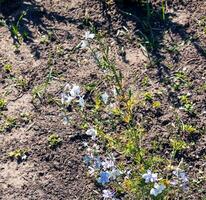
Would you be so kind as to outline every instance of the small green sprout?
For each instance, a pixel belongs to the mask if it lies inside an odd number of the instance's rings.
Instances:
[[[149,80],[148,76],[145,76],[142,81],[142,85],[144,86],[148,86],[149,84]]]
[[[152,107],[156,109],[160,108],[161,107],[161,103],[159,101],[155,101],[152,103]]]
[[[172,145],[173,153],[174,157],[178,151],[179,152],[180,152],[187,148],[187,146],[186,142],[182,141],[184,140],[171,139],[170,142],[171,147]]]
[[[19,32],[19,30],[18,26],[14,24],[14,25],[11,26],[11,32],[15,38],[16,39],[17,39],[20,44],[22,42],[22,38]]]
[[[187,80],[187,75],[183,72],[179,72],[181,71],[177,72],[176,72],[174,76],[175,76],[176,79],[183,81],[183,82]]]
[[[31,120],[31,118],[30,113],[25,112],[21,112],[20,114],[22,122],[27,123]]]
[[[10,64],[5,64],[3,68],[4,71],[8,73],[11,73],[12,69],[12,65]]]
[[[42,44],[46,44],[44,45],[49,44],[49,39],[48,35],[43,35],[40,39],[40,43]]]
[[[193,104],[189,99],[188,95],[186,94],[187,95],[182,95],[179,97],[180,101],[183,106],[183,107],[185,110],[186,111],[189,113],[193,113],[194,109],[194,105]]]
[[[185,95],[181,95],[179,98],[181,103],[184,105],[189,103],[189,98],[187,94]]]
[[[172,87],[176,90],[180,90],[180,88],[184,86],[188,86],[189,84],[188,78],[186,74],[184,72],[178,71],[180,72],[176,72],[174,75],[174,82],[172,83]]]
[[[26,89],[28,86],[28,81],[24,78],[17,78],[16,81],[16,86],[20,87],[22,90],[26,90]]]
[[[40,43],[45,45],[49,44],[52,39],[53,35],[54,34],[50,31],[46,34],[48,35],[42,35],[41,40],[40,38]]]
[[[168,52],[171,53],[178,53],[179,52],[178,49],[178,44],[172,44],[171,46],[167,48]]]
[[[53,134],[49,136],[48,139],[49,147],[54,148],[56,148],[58,146],[62,143],[62,139],[56,134]]]
[[[1,98],[0,99],[0,110],[2,110],[6,108],[7,102],[5,99]]]
[[[90,84],[86,84],[85,89],[89,92],[95,91],[93,90],[96,88],[97,84],[95,83],[88,83]]]
[[[24,38],[25,36],[26,38],[28,34],[25,32],[23,32],[23,35],[20,31],[20,24],[25,16],[27,15],[25,14],[27,14],[24,10],[19,17],[17,23],[12,25],[11,28],[11,32],[12,34],[18,42],[17,46],[17,48],[19,43],[20,45],[21,44]]]
[[[26,149],[17,149],[14,151],[12,151],[8,153],[8,156],[12,159],[16,159],[18,161],[22,161],[27,159],[28,154],[28,150]]]
[[[184,131],[188,133],[192,133],[191,134],[196,132],[197,130],[194,126],[187,124],[183,124],[182,129]]]
[[[178,82],[176,82],[172,84],[172,86],[174,89],[175,90],[180,90],[181,86],[182,85]]]
[[[152,93],[148,92],[145,92],[144,97],[145,101],[152,101],[153,97]]]
[[[198,22],[199,26],[203,29],[203,33],[206,34],[206,17],[205,16],[201,18]]]
[[[43,83],[43,84],[38,85],[33,88],[32,90],[32,94],[33,98],[37,98],[41,99],[43,96],[47,87],[47,83]]]
[[[58,56],[62,56],[64,53],[64,49],[62,45],[58,45],[56,48],[56,52]]]
[[[191,102],[184,105],[185,110],[189,113],[193,113],[194,109],[194,107],[192,103]]]
[[[12,117],[7,117],[5,122],[3,126],[4,128],[4,130],[9,131],[16,126],[16,119]]]

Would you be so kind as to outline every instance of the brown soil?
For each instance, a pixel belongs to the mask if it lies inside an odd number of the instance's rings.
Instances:
[[[0,121],[3,125],[5,116],[10,117],[16,117],[17,125],[13,128],[0,134],[0,199],[5,200],[43,200],[47,199],[56,200],[65,199],[69,200],[82,199],[88,200],[95,199],[100,199],[98,189],[90,178],[86,174],[86,169],[82,161],[83,151],[81,147],[81,138],[71,139],[71,137],[78,134],[78,128],[63,125],[61,111],[55,103],[48,100],[52,98],[56,99],[60,97],[62,89],[66,82],[72,82],[84,85],[102,76],[89,53],[80,50],[73,53],[72,49],[78,44],[88,27],[85,21],[87,14],[91,23],[99,30],[105,33],[106,38],[110,44],[118,66],[125,76],[125,85],[130,85],[141,93],[146,90],[142,85],[145,76],[149,77],[149,85],[147,90],[161,94],[155,100],[160,100],[162,104],[160,112],[156,113],[152,110],[146,110],[142,113],[138,113],[138,117],[145,118],[145,127],[151,141],[155,139],[162,145],[158,152],[167,155],[169,150],[166,144],[172,133],[168,133],[168,127],[171,128],[177,112],[183,122],[195,125],[199,131],[197,137],[191,138],[186,135],[181,136],[187,141],[193,143],[179,159],[184,158],[189,170],[189,176],[199,181],[201,186],[192,187],[189,193],[183,199],[204,199],[206,188],[203,181],[205,172],[206,144],[205,132],[206,110],[206,99],[205,90],[201,89],[206,81],[206,36],[200,23],[203,18],[206,27],[206,2],[202,0],[168,1],[168,19],[164,24],[155,19],[153,22],[155,47],[152,49],[146,45],[139,45],[137,38],[140,31],[147,35],[147,31],[142,28],[138,20],[143,20],[139,11],[130,7],[115,4],[107,5],[96,0],[36,0],[32,1],[26,1],[16,10],[2,12],[2,18],[6,21],[6,26],[0,26],[0,96],[6,99],[8,103],[7,108],[0,117]],[[173,91],[169,84],[170,78],[178,70],[184,71],[188,76],[191,86],[179,92]],[[191,92],[191,99],[195,106],[195,115],[191,116],[179,111],[177,95]],[[32,89],[46,81],[52,67],[55,77],[51,82],[42,101],[32,99]],[[21,13],[26,9],[27,13],[20,24],[20,32],[29,34],[17,50],[14,45],[18,43],[11,31],[12,24],[16,23]],[[25,162],[17,163],[8,158],[8,153],[19,148],[29,148],[29,157]],[[47,137],[53,133],[58,134],[63,140],[62,145],[54,150],[48,147]],[[45,44],[41,42],[43,37],[51,32],[51,41]],[[5,72],[2,67],[10,63],[13,69],[10,74]],[[22,78],[28,83],[23,87],[17,84],[15,79]],[[28,113],[28,121],[22,121],[21,113]],[[128,31],[126,37],[120,33],[125,30],[124,26]],[[179,51],[167,50],[176,45]],[[119,53],[122,48],[126,49],[124,53]],[[151,144],[145,143],[149,148]],[[132,12],[132,16],[127,14]]]

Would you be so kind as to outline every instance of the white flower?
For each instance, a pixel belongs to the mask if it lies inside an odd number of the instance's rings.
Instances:
[[[118,108],[118,104],[116,103],[110,103],[109,105],[109,109],[113,109],[113,110]]]
[[[100,146],[97,144],[93,144],[92,149],[93,147],[94,152],[96,152],[96,153],[100,151]]]
[[[66,125],[69,123],[69,118],[66,116],[64,116],[63,119],[63,124]]]
[[[96,34],[91,33],[88,31],[86,32],[85,33],[85,37],[84,35],[85,40],[94,39],[95,35]]]
[[[82,143],[84,147],[88,147],[88,143],[86,142],[84,142]]]
[[[114,180],[123,173],[118,169],[113,168],[111,172],[110,173],[110,178]]]
[[[105,170],[111,168],[115,167],[115,160],[116,160],[114,155],[113,154],[112,152],[111,154],[110,154],[106,157],[102,163],[102,167],[103,166]]]
[[[106,91],[105,93],[101,95],[102,101],[105,103],[103,104],[107,104],[109,96]]]
[[[152,195],[156,197],[157,195],[161,194],[166,187],[165,185],[156,183],[154,185],[154,189],[153,187],[150,191],[150,195]]]
[[[69,92],[71,89],[71,85],[67,83],[64,88],[64,92],[66,93],[70,93]]]
[[[189,181],[185,172],[181,172],[180,171],[179,176],[182,182],[184,182],[184,183]]]
[[[61,95],[61,103],[64,104],[68,104],[69,105],[74,98],[71,96],[64,93]]]
[[[185,190],[189,187],[187,187],[189,180],[185,172],[178,168],[174,171],[173,170],[173,174],[177,177],[180,182],[180,187],[181,187]]]
[[[82,40],[80,44],[80,46],[82,49],[86,48],[89,44],[90,43],[86,40]]]
[[[21,158],[22,160],[26,160],[27,159],[27,155],[24,154]]]
[[[132,170],[125,170],[124,173],[126,174],[125,178],[128,179],[129,179],[130,176],[132,172]]]
[[[178,181],[174,180],[173,180],[169,182],[171,183],[170,184],[174,186],[178,184]]]
[[[72,88],[69,84],[67,84],[64,89],[64,93],[61,94],[61,100],[62,104],[67,104],[69,105],[73,99],[80,96],[80,93],[81,91],[79,86],[74,84]]]
[[[185,183],[189,181],[185,172],[180,170],[181,169],[176,169],[178,170],[173,171],[173,174],[179,179],[183,182]]]
[[[95,140],[97,133],[97,131],[95,129],[91,128],[92,129],[88,129],[86,132],[87,135],[91,136],[92,140]]]
[[[86,48],[89,44],[89,40],[90,40],[94,39],[95,35],[96,34],[91,33],[88,31],[86,32],[85,33],[84,40],[81,41],[80,46],[82,49]]]
[[[117,95],[117,90],[115,86],[112,91],[113,91],[113,94],[115,98]]]
[[[82,111],[85,105],[84,96],[78,98],[80,99],[78,100],[80,108],[81,106]]]
[[[79,86],[74,84],[71,90],[70,89],[70,93],[71,97],[76,98],[78,96],[80,96],[80,91],[81,93],[80,88]]]
[[[107,189],[103,190],[103,196],[104,200],[108,199],[112,199],[114,195],[114,192],[112,192],[109,190],[105,190]]]
[[[147,170],[147,173],[143,174],[142,176],[143,180],[144,178],[146,183],[152,182],[156,182],[157,180],[157,173],[152,173],[151,170]]]
[[[93,167],[89,166],[88,169],[89,167],[89,172],[88,170],[89,175],[93,176],[95,172],[95,169]]]
[[[104,170],[109,169],[114,167],[115,165],[113,160],[107,160],[106,158],[106,160],[102,162],[102,165]]]

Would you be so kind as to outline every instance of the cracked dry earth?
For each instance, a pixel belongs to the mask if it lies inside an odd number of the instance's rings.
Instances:
[[[4,123],[6,117],[16,118],[16,126],[0,134],[0,199],[5,200],[84,200],[101,199],[99,192],[93,181],[87,176],[85,167],[82,161],[84,153],[78,127],[65,125],[62,121],[62,112],[52,99],[58,100],[66,82],[84,84],[102,77],[89,53],[81,50],[74,53],[73,48],[78,45],[88,27],[85,24],[85,17],[88,13],[92,21],[101,31],[108,33],[108,40],[117,59],[116,62],[125,76],[125,85],[130,85],[141,92],[141,81],[145,75],[151,76],[151,91],[163,88],[163,94],[168,92],[157,76],[161,79],[164,72],[163,67],[159,70],[155,68],[147,69],[146,67],[150,61],[144,48],[140,48],[135,42],[126,43],[120,33],[118,41],[118,30],[122,30],[125,25],[129,31],[135,31],[134,21],[119,21],[125,17],[117,14],[115,9],[111,9],[109,13],[104,13],[98,1],[94,0],[35,0],[33,1],[24,1],[20,8],[3,16],[6,20],[6,26],[0,26],[0,97],[7,99],[7,105],[0,115],[0,125]],[[193,16],[201,18],[200,14],[206,14],[206,9],[205,1],[189,1],[191,6],[179,4],[179,1],[174,1],[179,7],[169,10],[173,13],[175,9],[177,14],[171,21],[175,30],[181,27],[188,27],[189,22],[193,26],[182,35],[174,32],[162,35],[164,43],[176,41],[180,46],[180,54],[177,61],[173,55],[161,49],[158,56],[164,54],[166,58],[162,60],[162,65],[174,65],[175,69],[183,68],[191,77],[198,88],[205,80],[205,74],[206,58],[198,53],[198,43],[191,44],[183,41],[182,36],[190,33],[197,27]],[[158,118],[149,115],[147,124],[151,140],[156,137],[168,141],[166,130],[166,125],[173,120],[171,105],[167,98],[163,98],[163,114]],[[188,152],[188,165],[190,169],[191,176],[199,176],[200,171],[204,173],[205,167],[205,137],[203,134],[197,142],[197,147],[194,151]],[[28,35],[27,39],[20,44],[18,51],[14,45],[16,41],[11,32],[11,27],[18,19],[21,13],[27,9],[27,13],[20,24],[22,31],[26,31]],[[191,119],[191,122],[197,123],[202,131],[205,124],[205,94],[196,92],[194,100],[200,114],[199,118]],[[30,151],[26,162],[17,163],[8,158],[8,153],[19,148],[26,148]],[[32,89],[46,81],[51,70],[54,76],[47,88],[42,99],[33,99]],[[52,150],[48,145],[48,136],[54,133],[58,134],[63,141],[59,148]],[[187,199],[201,199],[202,195],[194,188]],[[6,73],[2,68],[7,64],[12,65],[11,73]],[[124,60],[118,52],[125,44],[125,55]],[[52,32],[49,43],[44,38]],[[205,36],[199,35],[204,43]],[[187,122],[187,116],[181,117]],[[159,153],[168,153],[167,149]],[[21,79],[27,83],[22,84]],[[129,40],[135,41],[133,37]]]

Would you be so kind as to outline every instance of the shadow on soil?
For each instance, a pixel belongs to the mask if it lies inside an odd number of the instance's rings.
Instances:
[[[6,24],[9,28],[11,35],[13,39],[14,45],[18,46],[21,42],[20,39],[27,44],[33,43],[34,39],[34,30],[31,29],[31,27],[36,27],[38,28],[38,32],[42,34],[43,35],[49,35],[57,30],[55,27],[51,27],[48,22],[67,23],[80,24],[78,23],[82,21],[79,19],[75,19],[71,17],[66,17],[61,15],[56,12],[49,12],[43,7],[39,5],[34,0],[28,1],[23,1],[19,0],[17,4],[13,6],[12,4],[10,5],[6,4],[0,7],[0,18],[2,14],[2,16],[5,20]],[[36,49],[37,53],[36,51],[34,55],[36,58],[40,58],[39,57],[38,49]],[[53,33],[51,40],[52,41],[56,39],[57,39]]]
[[[112,7],[103,0],[93,0],[90,4],[99,3],[104,21],[102,22],[97,20],[93,21],[89,18],[89,22],[98,29],[105,28],[109,35],[116,40],[120,50],[124,47],[124,42],[117,35],[116,22],[122,27],[127,27],[129,23],[133,24],[135,28],[132,32],[146,51],[151,62],[151,64],[155,64],[157,71],[157,76],[159,81],[168,84],[168,80],[167,77],[172,77],[170,68],[164,64],[164,61],[169,54],[173,63],[178,63],[180,54],[178,50],[172,35],[177,35],[185,43],[190,42],[197,50],[198,54],[206,58],[206,48],[201,46],[199,39],[195,37],[195,33],[191,32],[188,24],[184,25],[179,24],[173,21],[175,14],[169,13],[165,13],[163,16],[162,6],[160,5],[129,3],[115,3]],[[18,0],[16,6],[10,5],[5,5],[0,7],[0,11],[5,19],[6,23],[10,30],[15,45],[18,46],[20,42],[18,36],[19,34],[25,44],[31,44],[32,52],[37,59],[40,57],[40,52],[39,47],[34,45],[34,31],[31,27],[36,27],[38,31],[41,35],[46,35],[51,37],[50,39],[51,43],[59,38],[54,34],[57,29],[49,24],[60,23],[71,23],[77,25],[78,28],[84,28],[84,18],[75,19],[74,16],[64,16],[56,12],[48,12],[44,7],[39,5],[35,0],[27,1]],[[164,37],[166,32],[170,33],[170,40],[174,42],[174,46],[168,48],[164,42]],[[170,99],[174,100],[174,105],[179,106],[177,95],[167,91],[170,95]],[[123,53],[122,58],[126,62],[125,56]],[[163,50],[167,52],[167,54],[163,53]],[[111,10],[117,13],[110,12]]]
[[[170,69],[161,62],[166,58],[161,52],[161,51],[166,48],[163,41],[165,32],[175,33],[181,37],[182,41],[186,42],[190,41],[197,50],[200,55],[206,57],[206,52],[205,48],[201,46],[200,41],[195,37],[193,33],[188,33],[188,25],[183,26],[183,25],[176,23],[172,21],[174,14],[169,13],[163,14],[161,5],[146,4],[142,5],[134,3],[125,3],[116,3],[116,8],[118,20],[122,27],[126,27],[129,22],[135,24],[135,33],[148,53],[151,59],[158,67],[158,76],[161,82],[163,81],[165,75],[170,75]],[[69,23],[71,23],[79,25],[84,23],[84,19],[76,19],[72,17],[66,17],[61,15],[56,12],[49,12],[43,7],[37,4],[34,0],[26,1],[18,0],[15,5],[9,4],[0,7],[0,12],[6,20],[6,23],[10,30],[15,45],[19,43],[18,33],[20,35],[24,42],[28,44],[33,42],[34,37],[33,32],[30,27],[38,27],[38,31],[42,34],[49,35],[50,31],[55,33],[55,28],[48,25],[47,21]],[[113,17],[117,17],[110,14],[110,6],[103,0],[98,1],[101,5],[102,15],[106,20],[108,25],[107,30],[111,37],[113,37],[117,42],[120,48],[122,47],[122,42],[115,34],[113,25],[114,23]],[[177,63],[179,59],[179,53],[173,47],[167,52],[172,51],[169,53],[173,54],[173,61]],[[91,23],[98,28],[105,25],[96,21],[91,21]],[[38,52],[34,55],[38,58]],[[55,40],[55,36],[51,39]]]
[[[199,39],[197,39],[193,33],[189,33],[188,28],[189,28],[188,24],[182,25],[172,21],[172,19],[176,14],[168,13],[163,14],[162,5],[158,5],[146,4],[142,5],[135,3],[128,3],[128,0],[127,3],[116,3],[116,7],[118,18],[122,26],[127,27],[127,24],[131,22],[135,25],[135,30],[136,36],[140,39],[141,43],[147,51],[149,55],[151,60],[155,63],[158,68],[158,76],[160,81],[164,81],[164,77],[170,75],[170,69],[162,63],[166,58],[161,52],[164,48],[173,55],[173,60],[176,64],[179,60],[179,54],[175,48],[167,49],[163,41],[164,39],[165,32],[169,32],[177,35],[185,42],[190,42],[196,49],[198,53],[202,56],[206,58],[206,48],[202,47],[200,43]],[[109,24],[108,26],[110,35],[116,40],[120,47],[122,47],[122,42],[118,38],[114,36],[114,30],[112,20],[112,16],[109,14],[110,8],[105,1],[101,1],[102,6],[102,11],[103,15],[107,20]],[[171,35],[171,40],[173,40],[172,37]]]
[[[103,0],[101,0],[101,8],[102,16],[106,19],[108,28],[108,32],[113,39],[117,42],[120,52],[124,45],[124,40],[121,39],[121,37],[117,36],[117,28],[114,23],[114,21],[118,21],[120,27],[128,27],[128,24],[134,24],[134,30],[132,30],[132,34],[134,33],[135,37],[132,38],[132,40],[138,40],[148,56],[152,67],[153,65],[157,70],[156,76],[159,82],[164,84],[167,89],[168,97],[168,101],[172,103],[176,107],[180,107],[181,103],[178,97],[178,91],[172,91],[170,87],[166,87],[168,86],[172,86],[171,78],[174,77],[174,70],[170,69],[171,68],[164,63],[169,57],[174,66],[179,63],[181,58],[177,43],[175,41],[177,36],[181,42],[191,44],[196,50],[198,54],[204,58],[206,58],[206,47],[202,46],[200,39],[195,36],[195,32],[191,31],[190,23],[183,25],[173,20],[177,16],[173,13],[167,13],[163,14],[162,5],[160,4],[153,5],[151,4],[146,4],[128,3],[128,1],[123,2],[114,4],[116,13],[111,12],[111,7]],[[170,40],[173,46],[165,44],[165,33],[169,33]],[[123,53],[122,60],[127,62]],[[191,116],[195,116],[195,113],[191,113]],[[113,13],[112,15],[109,13]]]

